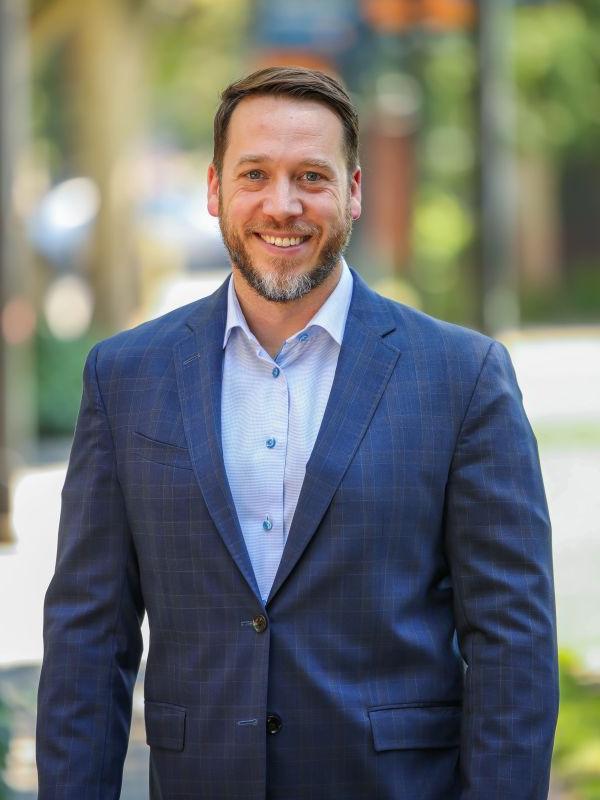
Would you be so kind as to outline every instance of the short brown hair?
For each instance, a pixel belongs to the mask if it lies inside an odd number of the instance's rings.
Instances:
[[[317,101],[326,105],[341,119],[344,132],[344,147],[349,173],[352,174],[358,165],[358,150],[359,130],[358,115],[348,94],[339,82],[323,72],[299,67],[270,67],[256,71],[232,83],[221,93],[221,102],[214,119],[214,145],[213,162],[218,174],[221,175],[225,150],[227,146],[227,131],[232,113],[241,100],[249,96],[262,95],[272,95]]]

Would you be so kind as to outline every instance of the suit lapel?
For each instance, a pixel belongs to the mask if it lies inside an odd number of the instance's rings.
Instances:
[[[224,465],[221,435],[221,395],[223,352],[223,340],[227,309],[227,280],[217,293],[200,305],[195,316],[189,320],[190,334],[175,345],[174,352],[178,388],[185,432],[196,477],[208,510],[231,556],[259,600],[260,594],[237,516]]]
[[[344,474],[362,439],[397,362],[400,351],[383,340],[382,336],[395,329],[395,325],[384,300],[371,291],[354,272],[354,290],[333,385],[316,442],[307,465],[304,481],[282,558],[268,601],[272,599],[299,560],[321,521]]]

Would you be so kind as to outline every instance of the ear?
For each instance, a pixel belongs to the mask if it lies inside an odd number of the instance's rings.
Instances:
[[[209,214],[217,218],[219,214],[219,194],[220,184],[219,179],[215,165],[211,163],[208,168],[207,179],[207,207]]]
[[[357,167],[352,176],[350,186],[350,203],[352,219],[357,221],[361,215],[361,169]]]

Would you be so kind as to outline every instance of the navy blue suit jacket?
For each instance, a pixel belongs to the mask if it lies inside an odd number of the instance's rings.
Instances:
[[[63,495],[57,564],[45,606],[45,654],[39,693],[38,742],[39,800],[111,800],[119,797],[131,715],[131,695],[141,655],[140,621],[146,611],[151,634],[145,682],[145,720],[150,753],[151,797],[159,800],[540,800],[546,798],[557,703],[557,668],[549,522],[535,443],[507,353],[500,344],[477,333],[435,320],[377,295],[354,274],[354,291],[334,383],[277,575],[267,603],[262,604],[224,471],[220,431],[220,404],[226,285],[209,297],[96,345],[86,362],[82,403]]]

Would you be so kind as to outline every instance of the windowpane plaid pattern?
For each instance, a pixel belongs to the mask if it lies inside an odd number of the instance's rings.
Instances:
[[[224,464],[221,427],[223,345],[227,308],[227,285],[210,297],[99,344],[86,361],[82,403],[64,490],[56,571],[46,596],[43,665],[39,692],[38,759],[40,800],[117,800],[131,715],[131,694],[141,650],[140,621],[145,608],[151,629],[145,688],[152,800],[373,800],[546,800],[557,703],[556,646],[549,523],[535,444],[506,349],[486,337],[433,319],[377,296],[353,273],[354,288],[333,383],[267,603],[262,598],[237,515]]]

